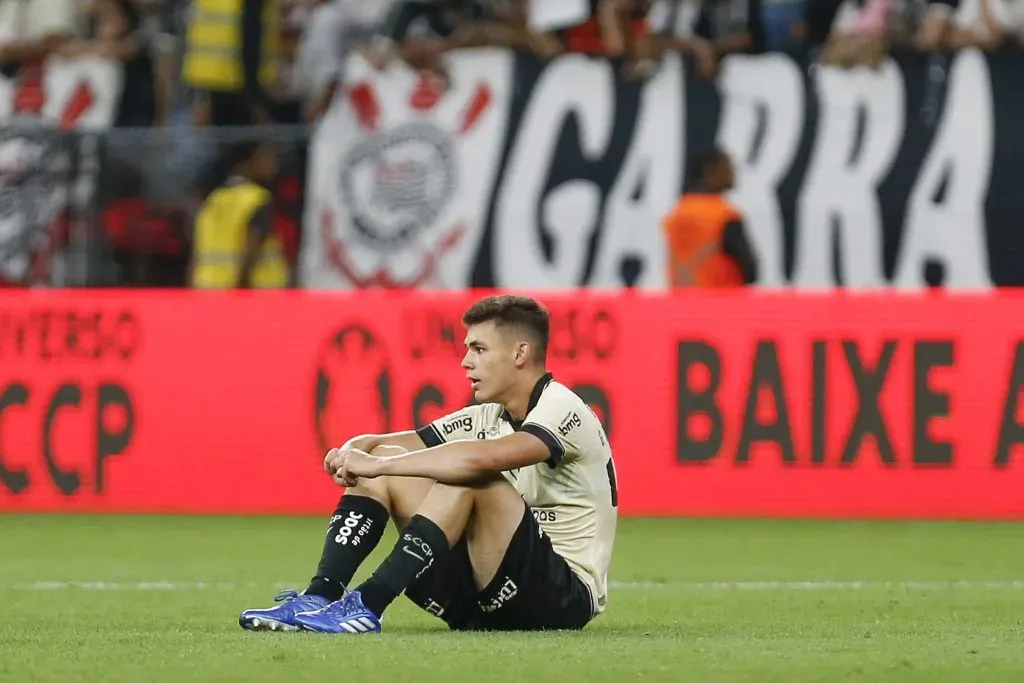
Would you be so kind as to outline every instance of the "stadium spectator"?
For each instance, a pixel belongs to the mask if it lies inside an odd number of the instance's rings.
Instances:
[[[128,0],[86,0],[82,6],[86,26],[85,37],[68,41],[57,50],[57,54],[66,58],[92,56],[121,61],[124,66],[121,99],[114,121],[115,126],[146,127],[157,122],[157,78],[152,51],[153,36],[149,32],[139,8]]]
[[[185,82],[196,91],[196,123],[218,126],[243,126],[255,123],[266,124],[275,121],[277,105],[270,92],[278,85],[278,62],[280,50],[281,27],[279,3],[275,0],[193,0],[187,30],[187,44],[182,76]]]
[[[945,34],[949,37],[947,47],[954,49],[977,48],[988,51],[993,51],[1011,45],[1020,46],[1020,40],[1024,32],[1024,3],[1020,0],[960,0],[957,10],[952,16],[952,28]]]
[[[888,23],[885,34],[888,51],[898,50],[904,51],[917,49],[916,41],[926,9],[925,0],[893,0],[889,15]]]
[[[752,284],[757,278],[757,264],[756,257],[748,241],[741,212],[725,199],[725,194],[734,186],[734,172],[730,156],[718,147],[693,157],[687,177],[693,179],[690,188],[664,219],[663,224],[668,250],[669,283],[673,288],[690,287],[705,287],[712,288],[735,287]]]
[[[35,89],[37,93],[42,86],[43,61],[62,47],[78,33],[81,19],[76,0],[0,0],[0,73],[8,78],[17,78],[22,82],[22,93]],[[15,109],[19,108],[20,103],[16,102]]]
[[[625,75],[630,78],[642,78],[650,76],[665,53],[677,52],[694,57],[705,76],[712,76],[717,70],[717,56],[709,42],[687,30],[676,33],[675,25],[680,15],[686,17],[686,10],[695,3],[685,2],[681,13],[679,4],[666,1],[654,3],[649,0],[590,0],[585,7],[586,13],[583,20],[561,27],[553,34],[559,42],[559,51],[565,50],[625,59]]]
[[[317,0],[306,18],[302,35],[297,49],[294,75],[296,89],[302,100],[302,111],[304,120],[311,122],[318,120],[327,109],[343,74],[344,61],[353,45],[354,33],[350,28],[352,16],[340,0]]]
[[[763,19],[762,0],[706,0],[700,20],[697,26],[697,33],[712,41],[715,48],[720,54],[745,53],[761,54],[766,48]]]
[[[797,40],[804,45],[813,48],[822,47],[827,44],[837,15],[846,0],[809,0],[804,7],[802,19],[795,28]]]
[[[565,48],[570,51],[592,54],[601,54],[611,57],[622,57],[626,55],[631,42],[644,38],[649,32],[649,28],[647,16],[650,9],[650,3],[636,0],[590,0],[588,16],[585,20],[560,32],[560,36]]]
[[[766,49],[772,51],[788,50],[796,47],[801,37],[801,33],[798,28],[805,18],[808,0],[762,0],[763,4],[762,12],[765,36]]]
[[[308,19],[309,7],[306,3],[299,0],[278,0],[280,4],[280,22],[277,79],[270,91],[275,103],[275,122],[283,124],[293,125],[304,122],[303,109],[303,96],[300,87],[298,52]]]
[[[949,44],[949,36],[952,26],[952,15],[956,8],[957,0],[926,0],[926,6],[915,42],[918,49],[925,52],[939,51]]]
[[[192,105],[192,95],[189,87],[182,75],[186,43],[185,39],[190,15],[188,0],[155,0],[154,14],[157,18],[159,28],[156,42],[161,59],[157,67],[168,80],[169,87],[166,97],[170,122],[175,125],[191,124],[193,118]]]
[[[303,118],[309,122],[317,121],[326,110],[343,75],[345,59],[354,52],[359,52],[378,67],[383,67],[387,58],[385,52],[374,49],[386,41],[378,31],[386,17],[390,16],[392,3],[385,1],[369,3],[362,0],[315,0],[307,8],[303,31],[297,49],[293,75],[296,89],[302,99]]]
[[[260,288],[283,288],[293,285],[294,269],[282,239],[275,231],[271,188],[276,182],[278,171],[278,158],[272,146],[265,142],[243,142],[232,147],[224,164],[233,169],[233,177],[209,195],[196,216],[193,244],[193,259],[189,269],[189,281],[194,288],[211,289]]]
[[[537,30],[538,22],[531,21],[532,15],[527,0],[403,0],[393,5],[369,54],[372,62],[380,68],[397,56],[413,68],[434,73],[447,82],[448,77],[443,58],[446,53],[466,48],[492,46],[505,47],[522,52],[532,52],[548,59],[564,51],[564,47],[549,29]]]
[[[664,53],[673,51],[696,56],[705,74],[710,76],[717,69],[716,59],[710,44],[695,35],[676,36],[664,28],[674,19],[668,6],[653,6],[651,0],[590,0],[582,5],[584,13],[582,20],[566,21],[552,35],[558,42],[558,49],[554,52],[571,51],[626,60],[624,74],[629,78],[645,78],[652,74]]]
[[[718,56],[734,53],[759,53],[765,50],[765,32],[761,0],[656,0],[652,7],[650,17],[655,30],[663,35],[670,35],[680,38],[700,38],[710,42]]]
[[[846,0],[840,7],[835,18],[826,47],[825,61],[836,66],[877,66],[885,58],[887,45],[886,40],[893,0]]]
[[[373,62],[380,69],[395,58],[399,58],[413,68],[430,72],[447,82],[448,76],[442,57],[443,53],[459,47],[468,47],[485,44],[480,38],[483,34],[476,31],[472,24],[487,15],[485,7],[471,0],[401,0],[394,4],[382,23],[370,54]],[[474,40],[466,39],[472,33]]]
[[[175,35],[178,7],[182,4],[181,0],[132,0],[142,13],[144,30],[149,40],[150,50],[155,72],[156,106],[156,124],[160,126],[170,125],[173,121],[175,94],[180,82],[178,71],[179,65],[178,42]]]
[[[643,40],[639,41],[640,53],[634,63],[642,76],[649,68],[642,60],[644,56],[654,60],[660,60],[666,52],[677,52],[692,55],[696,60],[700,73],[706,77],[713,77],[718,71],[718,55],[711,42],[696,33],[694,29],[701,12],[701,0],[656,0],[651,5],[646,17],[651,31],[648,39],[651,44],[644,55],[645,44]]]

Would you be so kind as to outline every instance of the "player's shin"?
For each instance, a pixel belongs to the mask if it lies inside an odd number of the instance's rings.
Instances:
[[[427,517],[415,515],[400,533],[398,542],[391,553],[369,579],[355,590],[360,593],[364,606],[379,617],[390,604],[449,550],[449,541],[444,531]]]
[[[381,539],[390,516],[385,506],[373,498],[347,493],[342,498],[331,519],[319,565],[305,593],[325,597],[332,601],[340,599],[358,568],[373,551]]]

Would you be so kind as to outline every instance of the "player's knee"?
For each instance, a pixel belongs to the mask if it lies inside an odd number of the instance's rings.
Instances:
[[[430,491],[435,482],[429,479],[406,477],[391,477],[385,476],[374,480],[386,487],[389,498],[392,504],[390,508],[392,516],[400,526],[404,525],[416,512]]]
[[[383,504],[389,511],[393,511],[395,502],[394,484],[394,478],[385,476],[372,479],[360,479],[357,485],[348,490],[354,493],[374,498]],[[400,455],[408,451],[400,446],[380,445],[370,450],[371,455],[382,457]],[[401,498],[401,489],[397,495]]]
[[[477,482],[474,488],[475,494],[478,498],[485,499],[494,499],[492,498],[504,499],[510,496],[516,499],[521,498],[517,491],[507,479],[499,473],[489,478]]]
[[[467,498],[473,498],[475,495],[475,489],[471,486],[455,484],[449,484],[438,482],[434,482],[430,489],[430,495],[433,500],[445,500],[454,501]]]
[[[485,496],[489,494],[495,486],[500,486],[503,482],[506,486],[510,486],[501,474],[495,474],[486,478],[475,481],[471,483],[461,484],[451,484],[435,482],[432,488],[433,491],[438,491],[436,495],[465,496]]]
[[[392,501],[390,491],[385,477],[376,479],[360,479],[356,485],[347,489],[345,495],[353,495],[371,498],[379,502],[390,512],[392,509]]]
[[[432,489],[432,496],[444,496],[453,502],[471,502],[474,512],[481,512],[486,513],[494,511],[503,512],[522,505],[522,500],[519,494],[502,475],[498,474],[493,477],[466,485],[458,485],[435,483]]]
[[[525,503],[514,487],[502,478],[501,480],[490,481],[478,487],[474,493],[474,517],[487,517],[517,521],[521,518]]]

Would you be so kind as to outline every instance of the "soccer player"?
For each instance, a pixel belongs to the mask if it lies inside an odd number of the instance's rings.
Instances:
[[[462,364],[479,405],[469,406],[415,431],[359,436],[326,454],[324,466],[338,483],[348,487],[332,517],[317,572],[303,594],[283,593],[276,608],[245,610],[239,620],[245,629],[353,633],[380,632],[383,612],[402,592],[423,609],[443,619],[453,630],[533,630],[582,628],[607,607],[607,578],[617,519],[617,480],[609,443],[599,420],[579,396],[553,379],[544,367],[549,335],[549,314],[536,300],[517,296],[495,296],[478,301],[464,313],[467,352]],[[379,541],[389,517],[394,519],[400,536],[392,552],[363,584],[348,592],[346,585]]]

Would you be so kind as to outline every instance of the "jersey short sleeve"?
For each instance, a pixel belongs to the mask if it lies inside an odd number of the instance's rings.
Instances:
[[[548,390],[543,394],[537,404],[526,417],[521,427],[521,431],[529,433],[541,440],[548,447],[549,455],[547,462],[550,468],[556,468],[565,460],[572,460],[579,456],[583,439],[581,432],[589,426],[585,413],[587,406],[569,391]]]
[[[427,447],[434,447],[447,442],[478,439],[478,434],[487,428],[485,411],[484,406],[474,405],[446,415],[416,430],[421,439]]]

